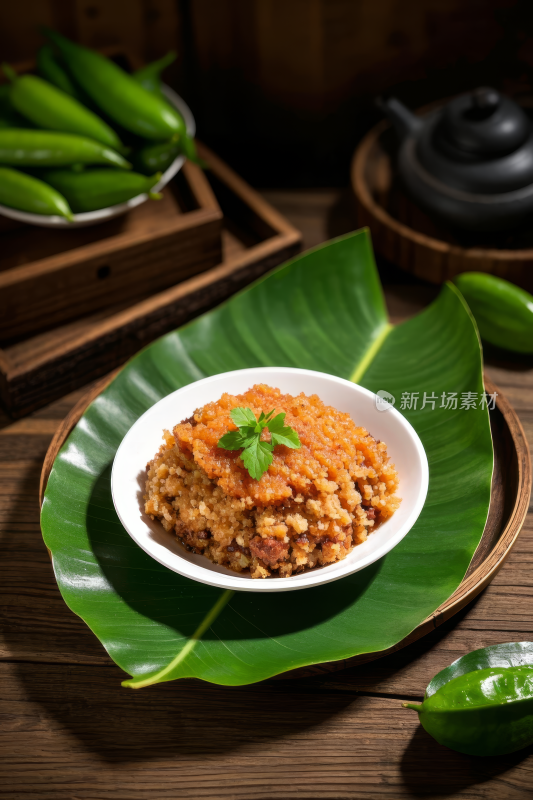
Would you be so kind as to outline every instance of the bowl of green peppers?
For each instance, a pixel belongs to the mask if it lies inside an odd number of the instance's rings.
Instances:
[[[40,49],[37,59],[38,74],[17,75],[7,64],[2,66],[9,83],[0,86],[0,214],[22,222],[44,227],[67,228],[88,226],[114,218],[151,199],[159,199],[161,189],[178,173],[187,158],[198,162],[194,143],[195,120],[185,101],[169,87],[161,83],[160,72],[176,58],[173,53],[131,74],[100,53],[74,43],[54,31],[45,29],[44,33],[51,42]]]

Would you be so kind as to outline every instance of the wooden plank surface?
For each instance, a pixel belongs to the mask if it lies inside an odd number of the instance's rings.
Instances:
[[[533,747],[509,756],[487,759],[466,757],[439,746],[420,728],[415,715],[401,708],[401,698],[419,698],[433,675],[464,652],[493,643],[532,639],[533,599],[533,506],[513,552],[495,580],[472,604],[427,637],[392,656],[328,676],[317,676],[296,682],[283,679],[246,687],[227,688],[191,681],[162,684],[140,692],[128,692],[120,687],[121,673],[83,622],[68,610],[59,593],[40,534],[37,496],[42,459],[57,427],[86,387],[16,423],[0,412],[0,517],[1,533],[0,580],[2,631],[0,648],[0,797],[80,800],[166,798],[450,798],[530,798],[532,793]],[[265,192],[266,198],[304,231],[304,246],[349,228],[350,212],[342,192]],[[533,362],[506,360],[492,353],[486,369],[516,408],[531,446],[533,442]],[[435,295],[435,288],[411,282],[385,264],[381,267],[391,318],[398,319],[415,312]]]

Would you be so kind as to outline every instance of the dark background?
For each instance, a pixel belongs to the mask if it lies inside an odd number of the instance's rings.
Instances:
[[[529,95],[533,72],[533,0],[22,0],[0,3],[0,54],[11,63],[32,59],[42,40],[37,26],[47,24],[91,47],[119,45],[149,61],[177,48],[178,60],[164,76],[190,104],[198,122],[198,135],[256,186],[346,186],[350,157],[359,139],[380,116],[372,104],[376,94],[396,94],[412,108],[485,83],[516,95]]]

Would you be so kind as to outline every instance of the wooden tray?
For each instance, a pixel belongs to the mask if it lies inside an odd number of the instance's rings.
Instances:
[[[204,146],[198,144],[198,152],[210,167],[204,175],[191,163],[184,171],[187,181],[179,185],[180,202],[192,204],[199,201],[204,207],[191,214],[210,214],[213,224],[220,225],[220,206],[224,215],[222,233],[222,261],[212,268],[134,304],[117,292],[112,306],[14,343],[0,350],[0,398],[13,417],[19,417],[110,371],[151,341],[217,304],[264,273],[297,253],[300,248],[301,234],[222,161]],[[152,275],[152,265],[168,243],[163,238],[157,248],[153,239],[141,253],[138,264],[148,278]],[[206,257],[213,258],[211,239],[206,235],[204,245]],[[147,203],[132,212],[146,213]],[[126,257],[122,263],[126,270],[129,262]],[[208,213],[205,206],[210,204],[212,208]]]
[[[88,314],[116,305],[118,300],[132,303],[215,266],[222,260],[222,212],[202,170],[193,164],[185,163],[183,170],[164,190],[161,201],[148,201],[120,217],[91,227],[59,230],[35,227],[0,218],[0,341],[4,347]]]
[[[336,671],[383,657],[404,647],[427,634],[453,616],[485,588],[504,563],[521,529],[528,510],[532,478],[530,453],[523,429],[518,417],[510,404],[491,381],[485,378],[486,392],[497,393],[496,408],[490,414],[495,461],[489,514],[482,538],[463,581],[453,595],[403,640],[388,650],[366,654],[335,662],[328,662],[283,673],[279,678],[299,677]],[[89,405],[107,387],[116,372],[101,381],[85,394],[59,426],[47,452],[41,473],[40,492],[40,506],[42,503],[46,484],[55,459],[62,445]]]
[[[120,217],[85,228],[57,229],[32,226],[0,216],[0,346],[4,347],[81,317],[121,303],[132,304],[216,265],[222,261],[222,213],[203,170],[187,161],[181,172],[162,192],[163,196],[159,202],[148,201]],[[114,47],[108,55],[124,61],[124,66],[138,68],[138,60]],[[16,72],[22,75],[34,70],[34,62],[25,62],[14,66]]]
[[[351,182],[355,200],[358,225],[370,227],[375,251],[392,263],[420,278],[439,284],[465,271],[480,271],[492,273],[533,292],[533,231],[528,230],[484,236],[455,230],[427,215],[405,195],[396,177],[394,168],[397,145],[393,130],[387,121],[383,121],[371,130],[356,149],[351,166]],[[436,108],[437,103],[421,111]]]

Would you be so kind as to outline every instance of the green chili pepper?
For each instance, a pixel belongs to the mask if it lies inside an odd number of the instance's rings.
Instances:
[[[521,353],[533,353],[533,296],[522,289],[504,280],[485,273],[471,272],[457,276],[455,282],[466,300],[474,316],[482,339],[496,346]]]
[[[444,685],[454,678],[478,670],[490,668],[528,666],[533,667],[533,642],[524,641],[520,642],[502,643],[475,650],[462,656],[435,675],[426,688],[425,697],[430,697]]]
[[[197,155],[195,140],[186,133],[181,140],[181,148],[186,158],[199,166],[203,169],[208,169],[208,164]]]
[[[422,725],[439,743],[463,753],[487,756],[513,752],[533,743],[533,669],[529,666],[479,669],[459,676],[449,681],[419,705],[404,702],[403,707],[417,711]]]
[[[172,51],[158,60],[151,63],[133,73],[133,78],[148,91],[154,93],[161,93],[161,74],[166,67],[173,63],[176,58],[176,53]]]
[[[12,82],[10,96],[10,100],[15,109],[41,128],[76,134],[90,138],[116,150],[123,147],[116,133],[105,122],[75,99],[41,78],[30,74],[17,77],[13,70],[4,64],[3,69]]]
[[[72,221],[73,214],[65,198],[56,190],[39,179],[10,168],[0,167],[0,204],[23,211],[44,215],[59,215]]]
[[[197,154],[194,139],[187,134],[185,134],[178,139],[172,139],[166,142],[146,145],[142,148],[134,155],[133,160],[135,168],[144,173],[150,174],[155,170],[164,172],[172,163],[177,156],[181,153],[187,158],[205,169],[208,166],[205,161],[199,158]]]
[[[148,91],[117,65],[103,56],[85,47],[75,44],[55,31],[44,29],[45,33],[59,49],[70,70],[77,81],[107,115],[128,130],[145,138],[157,140],[167,140],[176,134],[185,133],[185,124],[180,114],[161,97]]]
[[[51,46],[47,44],[40,48],[37,54],[37,69],[41,76],[61,90],[78,100],[82,100],[71,78],[58,61],[54,52]]]
[[[124,168],[130,168],[129,164],[123,157],[113,150],[87,138],[72,134],[35,130],[13,129],[0,130],[0,164],[4,164],[24,166],[63,166],[80,163],[91,164],[107,164]]]
[[[151,174],[155,171],[164,172],[172,163],[179,154],[181,150],[180,142],[171,140],[167,142],[147,145],[137,152],[133,157],[134,168],[145,174]]]
[[[97,169],[80,172],[59,169],[42,171],[41,178],[64,195],[75,212],[84,212],[96,210],[122,203],[140,194],[147,194],[154,199],[159,199],[160,195],[154,194],[150,191],[161,177],[160,173],[147,177],[134,172],[128,172],[106,169]]]
[[[156,169],[165,171],[180,152],[187,158],[205,169],[209,165],[197,156],[195,141],[185,130],[179,137],[179,141],[175,138],[163,143],[152,145],[148,145],[137,153],[136,166],[141,172],[150,172]],[[161,59],[134,73],[133,77],[138,80],[151,92],[161,93],[159,73],[176,58],[175,53],[170,53]]]

